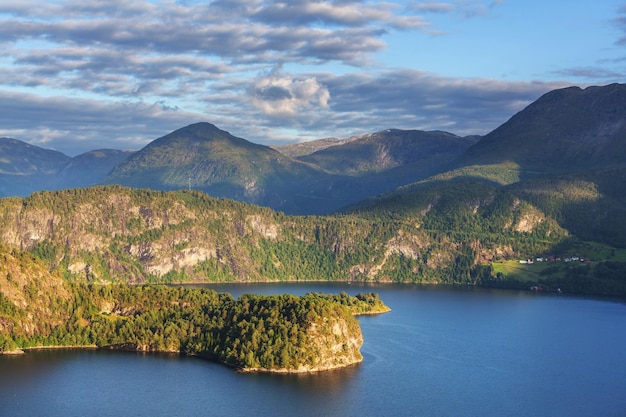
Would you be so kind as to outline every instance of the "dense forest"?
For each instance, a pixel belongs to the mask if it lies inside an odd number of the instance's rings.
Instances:
[[[362,360],[359,350],[362,343],[360,328],[353,315],[385,312],[389,310],[376,295],[371,293],[352,296],[346,294],[330,295],[311,293],[301,297],[291,295],[261,296],[246,294],[236,300],[230,295],[206,289],[156,285],[132,286],[121,284],[100,285],[68,282],[62,278],[45,272],[40,260],[3,247],[2,251],[3,262],[0,270],[0,352],[8,352],[26,348],[51,346],[94,347],[123,350],[175,352],[212,358],[235,368],[252,371],[315,371],[353,364]]]

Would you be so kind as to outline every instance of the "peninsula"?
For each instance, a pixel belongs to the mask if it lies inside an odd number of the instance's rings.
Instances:
[[[245,372],[269,372],[298,373],[323,371],[352,365],[363,360],[359,350],[364,340],[355,315],[382,313],[389,310],[376,294],[370,293],[353,296],[343,293],[336,295],[310,293],[303,296],[285,295],[264,296],[247,294],[235,299],[229,294],[207,289],[157,285],[132,286],[123,284],[99,285],[69,282],[57,274],[49,272],[41,261],[21,252],[0,247],[0,353],[9,353],[28,348],[59,347],[83,347],[150,352],[172,352],[209,358]]]

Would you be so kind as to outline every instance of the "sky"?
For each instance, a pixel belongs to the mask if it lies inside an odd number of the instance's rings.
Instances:
[[[550,90],[571,86],[603,85],[626,81],[626,1],[607,0],[585,1],[557,0],[422,0],[418,1],[298,0],[285,1],[259,0],[205,1],[183,0],[70,0],[64,1],[0,0],[0,137],[10,137],[72,156],[94,149],[139,149],[153,140],[192,123],[209,122],[234,135],[259,144],[284,144],[331,137],[343,138],[390,129],[444,130],[461,136],[486,134]]]

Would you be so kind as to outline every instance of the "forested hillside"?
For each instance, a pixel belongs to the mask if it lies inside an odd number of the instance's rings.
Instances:
[[[0,246],[0,354],[32,347],[95,347],[120,350],[177,352],[207,357],[246,371],[297,372],[320,371],[353,364],[363,360],[359,350],[363,341],[360,328],[353,315],[387,312],[388,308],[373,294],[361,294],[357,296],[309,294],[305,296],[263,296],[245,295],[236,300],[229,295],[203,289],[165,286],[89,285],[85,283],[70,283],[53,273],[48,272],[39,260],[13,249]]]
[[[123,282],[127,283],[310,280],[327,280],[389,282],[431,282],[477,284],[490,277],[489,262],[495,259],[524,258],[548,251],[568,238],[568,232],[535,206],[504,190],[481,183],[452,181],[445,186],[427,184],[415,192],[400,192],[349,212],[332,216],[288,216],[268,209],[227,200],[218,200],[196,191],[161,192],[112,186],[38,193],[23,199],[16,198],[0,200],[0,237],[10,247],[31,252],[72,282]]]

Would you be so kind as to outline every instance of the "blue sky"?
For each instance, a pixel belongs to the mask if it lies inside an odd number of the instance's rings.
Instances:
[[[216,1],[76,0],[43,2],[35,0],[0,0],[0,134],[73,155],[99,148],[138,149],[153,140],[183,126],[200,121],[210,122],[225,130],[256,143],[277,144],[369,133],[389,128],[449,131],[458,135],[487,134],[547,91],[572,85],[585,86],[623,82],[626,71],[626,2],[607,0],[591,2],[556,0],[310,1],[220,0]]]

